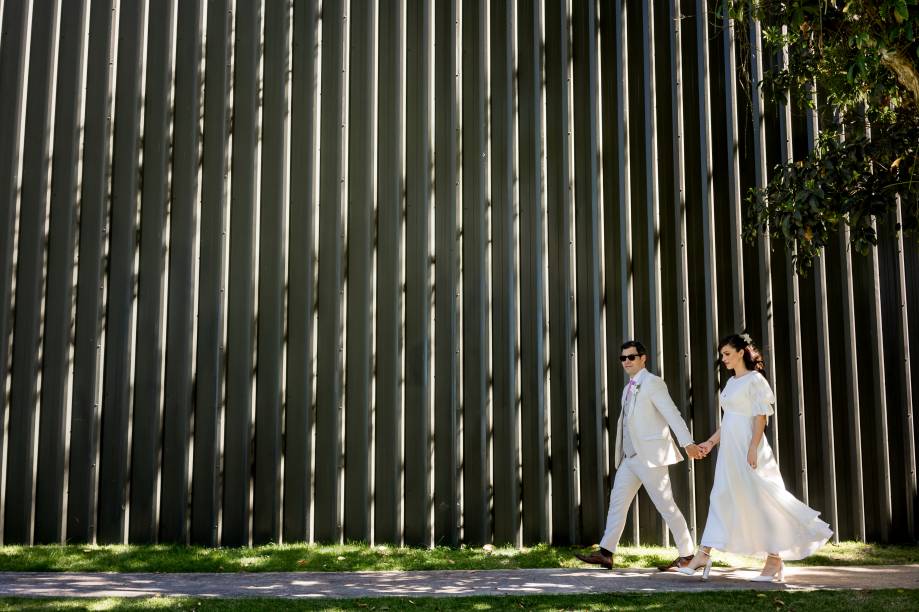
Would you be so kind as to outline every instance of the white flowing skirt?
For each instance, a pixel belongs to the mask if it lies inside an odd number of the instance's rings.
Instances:
[[[752,436],[754,417],[724,411],[721,427],[720,449],[718,454],[707,522],[701,540],[701,545],[727,552],[749,555],[778,554],[784,559],[793,560],[809,556],[825,544],[832,534],[828,524],[819,519],[819,513],[800,501],[787,491],[773,453],[764,436],[758,448],[757,467],[754,471],[747,462],[747,453]]]

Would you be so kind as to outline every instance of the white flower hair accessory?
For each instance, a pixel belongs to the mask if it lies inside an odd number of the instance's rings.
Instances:
[[[748,345],[752,345],[753,343],[751,336],[747,333],[745,333],[740,335],[740,338],[744,340],[744,342]]]

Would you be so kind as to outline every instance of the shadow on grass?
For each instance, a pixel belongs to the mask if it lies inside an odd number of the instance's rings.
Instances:
[[[207,548],[172,545],[116,546],[0,546],[0,571],[78,571],[153,572],[260,572],[315,571],[452,570],[585,567],[572,556],[579,548],[549,546],[544,544],[522,549],[509,547],[411,548],[357,544],[333,545],[294,544],[261,546],[250,548]],[[829,545],[799,564],[810,565],[875,565],[919,563],[919,546],[884,546],[860,543],[844,543],[839,545]],[[617,551],[616,565],[620,567],[652,567],[671,561],[676,553],[675,549],[659,547],[622,547]],[[715,553],[715,565],[758,566],[762,560]]]

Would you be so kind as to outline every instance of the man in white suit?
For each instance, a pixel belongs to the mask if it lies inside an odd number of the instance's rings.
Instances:
[[[622,408],[618,422],[615,449],[616,476],[611,493],[606,526],[598,552],[577,556],[580,560],[612,569],[613,557],[625,524],[629,508],[640,487],[644,486],[656,508],[660,512],[673,535],[680,556],[667,566],[659,568],[663,571],[673,571],[686,565],[692,558],[694,545],[687,523],[673,499],[668,466],[684,460],[670,434],[671,429],[681,445],[693,459],[701,459],[705,453],[693,442],[690,432],[670,396],[663,380],[645,369],[647,358],[646,350],[640,342],[632,340],[622,344],[620,360],[629,380],[622,394]]]

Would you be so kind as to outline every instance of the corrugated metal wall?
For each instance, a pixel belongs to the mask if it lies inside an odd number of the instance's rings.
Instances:
[[[342,539],[413,544],[595,542],[603,528],[623,375],[616,357],[623,339],[639,337],[700,440],[717,427],[718,336],[747,329],[764,347],[779,406],[769,431],[789,487],[825,516],[841,538],[892,541],[915,538],[916,472],[913,402],[919,391],[908,348],[919,345],[919,247],[888,237],[867,257],[849,252],[843,233],[809,277],[796,277],[785,249],[740,242],[743,198],[749,186],[761,185],[775,163],[804,155],[819,128],[819,114],[765,105],[749,83],[778,58],[735,42],[733,30],[705,0],[652,1],[334,0],[274,1],[2,0],[0,47],[0,371],[3,375],[0,502],[3,543],[191,541],[207,545]],[[675,495],[694,530],[703,527],[714,461],[673,466]],[[628,541],[667,542],[662,522],[642,493],[626,531]]]

